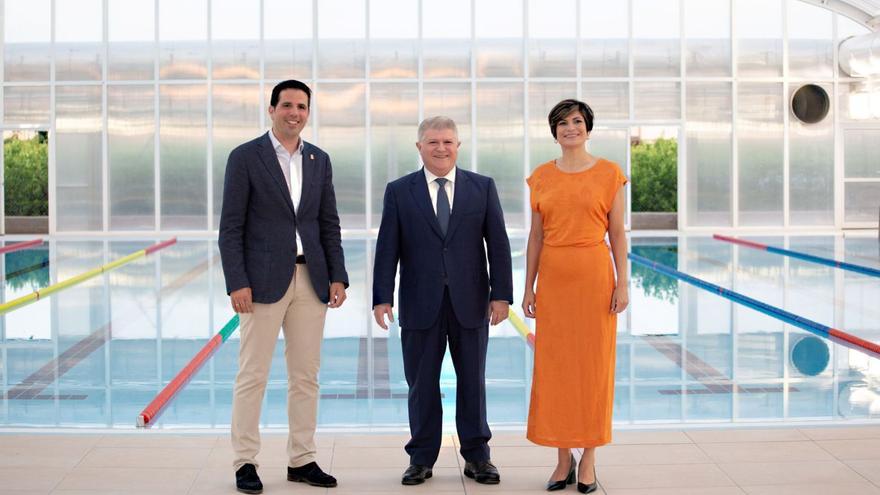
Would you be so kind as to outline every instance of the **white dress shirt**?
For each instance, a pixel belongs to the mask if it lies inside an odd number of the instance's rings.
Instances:
[[[424,167],[424,171],[426,178],[432,206],[436,216],[437,210],[437,198],[440,184],[435,181],[438,177],[430,172],[427,167]],[[447,181],[444,187],[448,198],[451,212],[453,207],[454,188],[457,166],[454,166],[447,174],[444,178],[448,180]]]
[[[270,128],[268,133],[276,153],[278,161],[287,183],[295,211],[298,210],[302,189],[302,153],[304,146],[304,141],[300,138],[298,147],[291,155],[276,137]],[[301,239],[298,230],[295,234],[297,253],[301,256],[303,252]]]

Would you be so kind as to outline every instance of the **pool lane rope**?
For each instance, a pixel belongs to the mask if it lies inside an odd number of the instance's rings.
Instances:
[[[710,283],[644,257],[630,253],[628,257],[632,262],[645,266],[658,272],[685,282],[705,290],[715,293],[720,296],[822,337],[863,352],[880,359],[880,345],[866,340],[841,330],[824,325],[733,291]]]
[[[0,247],[0,254],[3,254],[16,251],[21,250],[32,248],[41,245],[44,241],[40,238],[30,240]]]
[[[525,339],[527,344],[534,350],[535,342],[535,334],[530,331],[523,319],[521,319],[517,313],[511,309],[509,312],[508,319],[520,335]]]
[[[31,304],[52,294],[71,287],[111,270],[157,251],[173,244],[177,243],[177,238],[176,237],[153,245],[81,274],[57,283],[35,291],[29,294],[0,305],[0,315],[5,314],[28,304]]]
[[[212,356],[217,349],[226,341],[239,325],[239,315],[235,314],[214,337],[213,336],[192,359],[154,398],[142,411],[135,420],[138,427],[151,427],[165,408],[186,385],[190,380]]]
[[[752,241],[717,234],[713,234],[714,239],[744,246],[802,260],[858,273],[865,275],[876,277],[880,277],[880,269],[873,268],[865,266],[817,256],[772,246]]]

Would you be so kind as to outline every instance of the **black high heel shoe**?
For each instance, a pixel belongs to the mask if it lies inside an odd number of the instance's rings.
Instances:
[[[573,455],[571,455],[570,462],[570,469],[568,474],[566,478],[562,480],[552,481],[554,480],[548,481],[546,489],[548,491],[555,491],[564,489],[568,485],[575,483],[576,477],[576,463]]]
[[[578,480],[577,486],[577,490],[581,493],[590,493],[595,492],[598,488],[598,480],[596,475],[595,466],[593,467],[594,477],[594,482],[587,484],[582,483]]]

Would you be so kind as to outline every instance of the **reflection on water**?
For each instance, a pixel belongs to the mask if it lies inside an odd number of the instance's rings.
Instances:
[[[133,427],[136,415],[231,316],[214,238],[188,240],[5,315],[0,320],[1,426]],[[754,422],[880,420],[880,360],[840,346],[640,266],[631,266],[631,307],[619,318],[614,419],[618,426],[695,423],[729,424]],[[874,342],[880,341],[879,280],[694,236],[631,239],[634,253]],[[370,266],[375,241],[354,239],[344,243],[351,284],[346,305],[328,313],[322,356],[319,422],[321,427],[405,428],[407,413],[399,328],[380,330],[370,319]],[[46,248],[4,255],[4,302],[143,248],[155,240],[100,240],[52,240]],[[523,426],[527,416],[532,354],[516,331],[507,323],[491,328],[487,368],[488,416],[493,425]],[[239,340],[234,333],[159,419],[161,427],[228,427]],[[813,237],[764,237],[760,241],[791,249],[821,249],[839,259],[874,256],[877,240]],[[282,344],[277,345],[263,412],[264,425],[286,428],[286,378]],[[456,376],[447,353],[441,379],[445,423],[454,426]],[[515,283],[523,283],[525,239],[513,237]]]

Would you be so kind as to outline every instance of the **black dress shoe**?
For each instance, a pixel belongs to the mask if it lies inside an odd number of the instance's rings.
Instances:
[[[401,481],[403,485],[416,485],[424,483],[428,479],[432,477],[432,469],[426,466],[411,464],[404,472]]]
[[[496,467],[489,460],[485,461],[473,462],[465,462],[464,474],[465,476],[473,479],[477,482],[483,484],[498,484],[500,481],[500,476]]]
[[[595,492],[598,488],[598,480],[596,475],[595,466],[593,469],[594,477],[594,481],[588,484],[582,483],[578,480],[577,488],[580,493],[590,493]]]
[[[313,486],[329,488],[337,486],[337,480],[332,476],[322,471],[316,462],[311,462],[306,465],[294,468],[290,467],[287,468],[287,477],[288,481],[297,482],[303,482]]]
[[[236,487],[239,492],[251,494],[260,494],[263,490],[263,486],[255,468],[254,464],[245,464],[235,472],[236,479]]]
[[[561,480],[555,480],[548,481],[546,489],[548,491],[553,491],[560,490],[564,489],[568,485],[575,483],[576,477],[576,463],[573,455],[571,455],[570,462],[570,468],[566,478]]]

